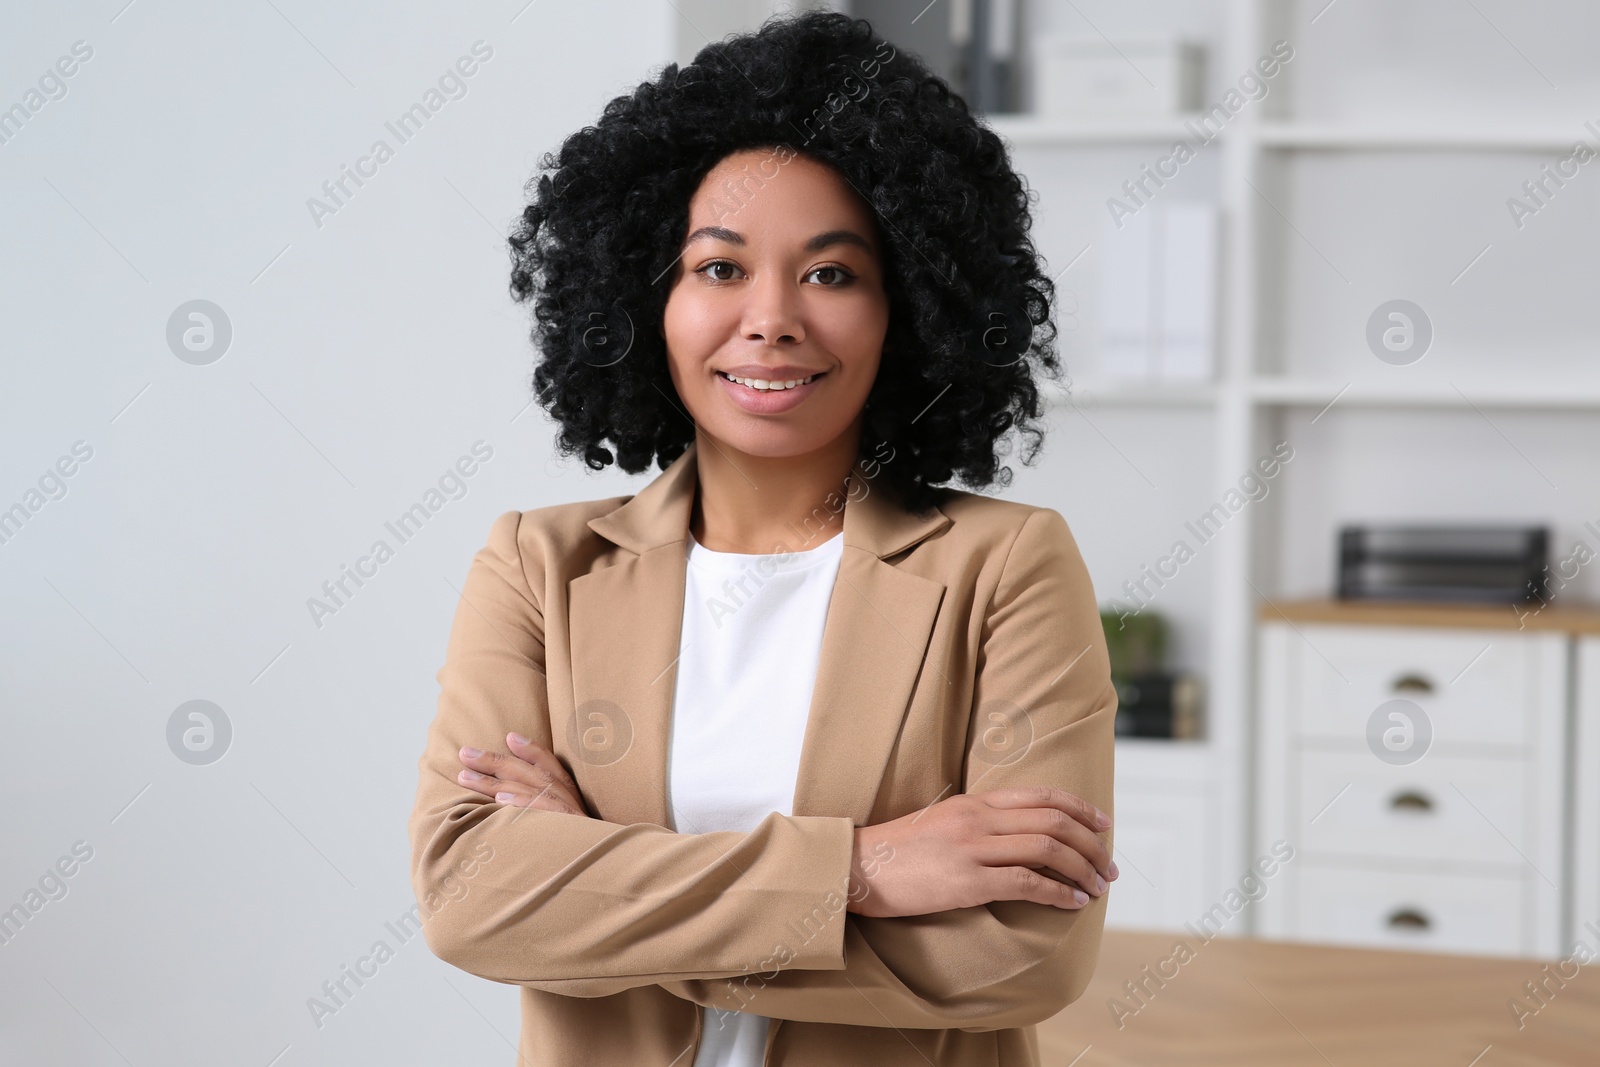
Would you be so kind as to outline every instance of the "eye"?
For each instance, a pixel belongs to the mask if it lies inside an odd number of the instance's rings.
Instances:
[[[728,281],[733,279],[713,275],[708,272],[720,267],[725,267],[737,271],[738,267],[730,261],[722,260],[714,260],[696,269],[694,273],[703,275],[713,281]]]
[[[848,284],[855,276],[841,267],[831,265],[816,268],[807,275],[808,277],[825,272],[832,272],[838,279],[830,283],[824,283],[824,287],[842,287]]]

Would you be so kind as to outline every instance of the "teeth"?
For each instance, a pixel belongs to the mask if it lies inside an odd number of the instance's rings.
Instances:
[[[740,378],[720,372],[727,379],[750,388],[760,391],[780,391],[806,384],[815,379],[818,375],[813,375],[800,379],[794,379],[783,381],[770,381],[763,379]]]

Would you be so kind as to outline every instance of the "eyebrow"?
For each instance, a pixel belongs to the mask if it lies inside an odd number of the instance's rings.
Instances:
[[[837,244],[853,244],[869,252],[875,251],[871,243],[855,232],[847,229],[835,229],[818,234],[807,241],[804,246],[804,251],[814,253]],[[684,248],[700,239],[714,239],[740,246],[747,245],[744,237],[736,231],[720,226],[705,226],[695,230],[685,239]]]

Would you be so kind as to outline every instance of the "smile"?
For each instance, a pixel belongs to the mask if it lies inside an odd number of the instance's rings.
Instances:
[[[771,381],[760,379],[741,378],[717,371],[718,375],[727,380],[753,390],[762,392],[779,391],[794,388],[808,384],[820,377],[827,372],[821,372],[802,378],[783,381]]]
[[[730,403],[745,412],[757,416],[776,416],[799,409],[818,390],[824,388],[822,381],[829,372],[817,372],[801,378],[774,381],[765,379],[736,377],[719,370],[715,374]]]

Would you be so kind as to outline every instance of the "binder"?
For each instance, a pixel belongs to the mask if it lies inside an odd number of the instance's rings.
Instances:
[[[1164,381],[1189,382],[1209,380],[1213,373],[1217,212],[1213,205],[1199,202],[1172,202],[1163,210],[1164,236],[1160,263],[1159,306],[1160,325],[1154,358],[1156,377]]]
[[[1216,205],[1192,201],[1151,202],[1117,222],[1105,216],[1102,234],[1102,308],[1099,347],[1099,372],[1107,378],[1151,382],[1199,382],[1211,379],[1214,370],[1218,221]]]
[[[1154,212],[1148,207],[1120,220],[1121,225],[1107,217],[1103,224],[1101,328],[1099,350],[1101,374],[1109,378],[1147,379],[1153,372],[1151,360],[1152,278],[1151,259],[1155,235]]]

